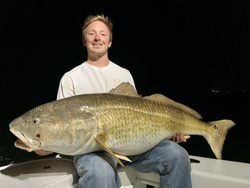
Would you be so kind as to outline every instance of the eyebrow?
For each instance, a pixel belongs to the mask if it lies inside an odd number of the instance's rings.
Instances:
[[[96,30],[92,29],[91,31],[90,29],[90,33],[92,31],[96,32]],[[106,32],[103,30],[99,30],[101,31],[97,31],[99,32]]]

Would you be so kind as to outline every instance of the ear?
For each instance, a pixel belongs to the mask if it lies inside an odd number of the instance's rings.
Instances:
[[[111,47],[112,41],[110,41],[109,44],[109,49]]]
[[[83,35],[82,37],[82,41],[84,46],[86,46],[86,41]]]

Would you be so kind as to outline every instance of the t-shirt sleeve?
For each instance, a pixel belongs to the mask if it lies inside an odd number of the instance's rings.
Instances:
[[[134,86],[135,90],[136,90],[135,84],[132,76],[130,72],[127,70],[128,72],[128,82],[132,85]]]
[[[65,74],[61,79],[60,82],[57,95],[57,100],[73,96],[75,95],[73,82],[70,76],[69,76]]]

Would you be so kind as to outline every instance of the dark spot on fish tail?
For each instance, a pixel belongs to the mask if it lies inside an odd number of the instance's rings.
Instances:
[[[37,132],[36,137],[40,138],[40,134],[38,133]]]
[[[213,128],[217,130],[218,130],[218,126],[216,125],[215,124]]]

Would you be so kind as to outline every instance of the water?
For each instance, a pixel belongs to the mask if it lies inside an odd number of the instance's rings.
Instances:
[[[250,138],[249,134],[250,126],[248,121],[250,114],[250,93],[223,93],[217,94],[213,93],[209,93],[205,95],[195,95],[185,96],[185,98],[180,98],[175,100],[187,105],[198,111],[203,117],[203,121],[211,121],[223,119],[229,119],[233,120],[236,124],[228,133],[227,138],[224,145],[222,156],[224,160],[228,160],[241,162],[250,163]],[[7,127],[0,134],[0,166],[6,165],[10,163],[17,163],[36,159],[45,157],[37,156],[34,152],[30,153],[14,147],[13,143],[15,142],[16,138],[13,134],[8,131],[8,124],[3,124]],[[202,156],[204,157],[215,158],[208,144],[204,138],[199,136],[192,136],[187,143],[180,144],[188,151],[190,155]]]

